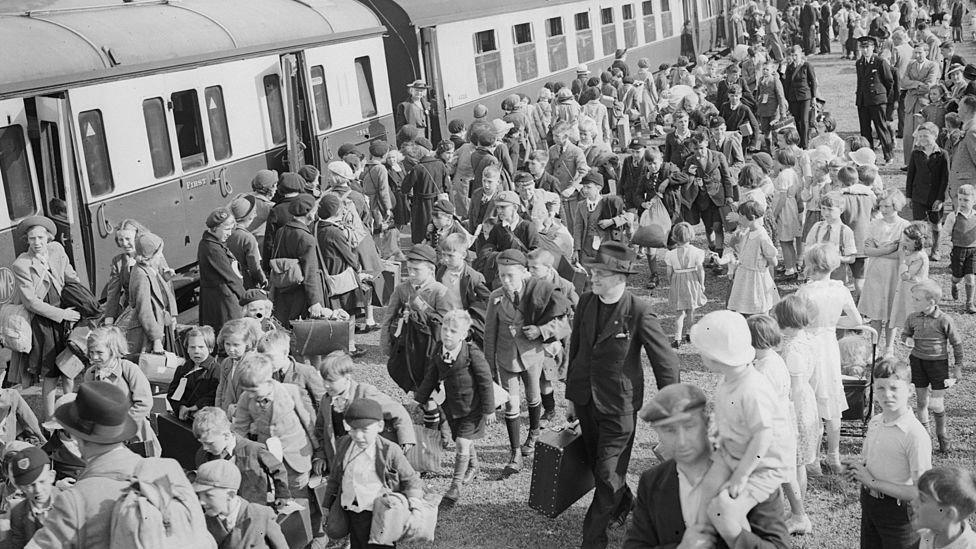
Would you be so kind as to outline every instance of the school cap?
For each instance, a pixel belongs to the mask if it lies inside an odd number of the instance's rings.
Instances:
[[[441,214],[445,215],[454,216],[455,214],[455,207],[451,201],[446,199],[438,199],[433,208],[433,214]]]
[[[635,138],[630,141],[628,145],[628,150],[634,151],[639,150],[644,148],[644,146],[640,140]]]
[[[314,166],[306,164],[301,167],[297,173],[308,183],[312,183],[319,177],[320,171]]]
[[[207,217],[205,223],[208,229],[212,229],[221,225],[228,219],[232,217],[231,211],[223,206],[212,211]]]
[[[251,186],[252,190],[260,192],[266,192],[270,190],[275,186],[279,179],[278,171],[273,170],[263,169],[257,171],[251,182]]]
[[[513,191],[509,191],[505,190],[498,193],[496,200],[496,205],[507,204],[518,206],[521,205],[521,200],[517,193]]]
[[[251,303],[261,301],[270,301],[269,295],[264,290],[253,288],[252,289],[246,290],[243,295],[239,300],[239,305],[243,307]]]
[[[135,240],[134,246],[137,255],[144,257],[151,257],[157,253],[163,246],[163,240],[158,236],[149,232],[144,232],[139,234]]]
[[[458,133],[464,130],[464,122],[459,119],[454,119],[449,122],[448,127],[449,132],[453,134]]]
[[[503,251],[497,256],[496,263],[499,265],[518,265],[527,266],[527,259],[524,253],[516,249],[508,249]]]
[[[715,360],[724,364],[741,365],[751,362],[755,357],[755,350],[752,346],[751,333],[745,318],[739,313],[727,310],[718,310],[710,313],[701,318],[690,330],[691,343],[702,356]]]
[[[655,396],[642,407],[639,413],[639,417],[653,426],[661,426],[683,420],[689,416],[692,411],[704,408],[707,402],[705,394],[696,386],[686,383],[676,383],[660,389]]]
[[[315,199],[312,195],[306,194],[300,194],[291,201],[288,206],[288,212],[293,216],[298,217],[305,216],[315,208]]]
[[[431,263],[436,265],[437,259],[436,253],[431,246],[424,244],[416,244],[409,249],[405,254],[405,256],[407,261],[418,261]]]
[[[352,401],[346,409],[343,416],[345,422],[354,428],[361,428],[374,423],[382,421],[384,418],[381,406],[374,400],[366,398],[359,398]]]
[[[374,157],[381,157],[387,154],[390,148],[388,143],[384,141],[380,140],[376,140],[371,142],[369,146],[369,154]]]
[[[358,157],[359,153],[357,146],[351,143],[343,143],[339,148],[337,152],[337,158],[345,158],[347,155],[355,153]]]
[[[281,174],[278,185],[279,186],[279,190],[282,194],[299,193],[304,192],[305,180],[301,176],[293,172],[286,172]]]
[[[596,170],[594,169],[589,171],[586,175],[584,175],[581,181],[581,185],[595,185],[602,188],[604,184],[604,180],[601,174]]]
[[[31,446],[14,453],[8,457],[9,469],[14,484],[22,486],[32,484],[44,471],[46,466],[50,467],[51,462],[49,456],[40,448],[36,446]]]
[[[247,195],[242,195],[233,200],[230,205],[230,209],[233,215],[236,220],[241,220],[248,216],[254,209],[255,205],[255,200],[253,196]]]
[[[241,472],[235,464],[229,460],[221,459],[217,459],[204,463],[198,467],[196,477],[193,483],[194,491],[198,493],[216,489],[239,490],[242,478]]]
[[[328,167],[329,172],[335,177],[339,177],[345,180],[353,179],[355,176],[349,164],[341,160],[329,162]]]
[[[474,118],[479,119],[483,119],[488,115],[488,111],[487,107],[481,104],[477,104],[473,110],[473,114]]]
[[[335,215],[340,209],[342,204],[339,196],[333,193],[325,193],[319,201],[318,212],[319,219],[327,219]]]
[[[866,35],[861,37],[857,38],[858,45],[868,45],[877,46],[877,39],[873,36]]]

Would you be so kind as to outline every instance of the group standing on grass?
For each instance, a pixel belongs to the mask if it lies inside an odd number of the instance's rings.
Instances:
[[[579,427],[596,490],[581,525],[581,548],[607,548],[610,530],[625,527],[624,547],[784,547],[819,523],[806,501],[809,474],[841,475],[858,485],[861,548],[976,548],[968,519],[976,510],[973,474],[957,467],[932,467],[931,419],[939,453],[953,451],[946,406],[967,362],[954,306],[942,310],[942,287],[930,278],[930,263],[942,261],[939,241],[950,240],[951,301],[964,297],[962,311],[976,314],[976,131],[976,68],[954,53],[953,38],[938,38],[928,23],[951,12],[948,28],[961,27],[962,7],[898,0],[890,8],[805,1],[782,12],[764,0],[731,21],[748,45],[723,71],[705,55],[653,71],[646,57],[632,73],[624,49],[598,77],[582,64],[573,83],[550,82],[533,98],[513,93],[495,111],[478,104],[473,122],[449,121],[450,138],[433,145],[424,81],[410,83],[410,97],[397,107],[397,142],[371,141],[366,156],[347,143],[322,174],[314,167],[255,173],[251,190],[208,215],[199,245],[200,325],[180,326],[163,240],[134,219],[121,222],[103,309],[80,283],[49,219],[26,217],[16,231],[29,247],[14,263],[16,316],[0,313],[5,344],[18,344],[7,378],[24,386],[42,379],[42,423],[21,398],[6,409],[4,455],[7,484],[25,499],[12,506],[10,544],[16,548],[132,546],[151,529],[138,527],[136,504],[166,507],[145,521],[184,527],[157,530],[168,544],[198,547],[286,547],[276,512],[294,509],[312,547],[346,543],[354,549],[392,546],[375,541],[391,497],[419,516],[428,506],[416,459],[432,432],[455,457],[440,509],[445,520],[471,483],[487,482],[482,439],[504,422],[508,442],[501,478],[528,480],[544,426],[558,424],[557,403]],[[293,322],[307,318],[333,322],[359,334],[379,331],[388,375],[408,399],[357,380],[354,360],[366,352],[351,336],[347,347],[324,356],[292,355]],[[823,88],[805,55],[829,52],[834,22],[844,34],[844,58],[857,47],[855,102],[862,136],[843,141],[818,95]],[[156,392],[200,442],[194,483],[165,458],[150,420]],[[875,400],[860,456],[844,462],[840,456],[841,416],[849,407],[843,381],[851,376],[873,380]],[[660,463],[643,473],[635,494],[626,482],[639,418],[658,432]],[[681,381],[679,350],[689,346],[720,379],[711,417],[702,389]],[[648,302],[628,290],[629,276],[646,272],[676,318],[669,335]],[[151,383],[138,359],[166,350],[184,358],[167,388]],[[905,191],[884,187],[877,168],[891,162],[894,138],[905,139]],[[881,335],[880,356],[855,352],[864,323]],[[721,296],[705,290],[708,278],[729,278]],[[644,352],[658,391],[645,396]],[[151,486],[175,498],[134,500]],[[85,360],[80,375],[70,374],[64,355]],[[913,342],[907,361],[897,359],[898,340]],[[387,274],[401,269],[406,278],[391,290]],[[698,225],[703,225],[707,250],[694,242]],[[410,232],[411,248],[400,250],[400,231]],[[424,441],[410,415],[423,415]],[[711,301],[721,309],[695,319]],[[378,322],[373,303],[387,307]]]

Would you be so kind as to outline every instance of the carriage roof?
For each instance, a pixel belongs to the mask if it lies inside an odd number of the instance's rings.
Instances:
[[[0,96],[27,90],[39,90],[139,71],[233,57],[247,52],[279,49],[382,31],[381,23],[372,12],[355,0],[149,0],[130,2],[115,0],[5,0],[0,7],[0,46],[4,59],[0,66]]]
[[[430,26],[458,21],[487,17],[542,8],[550,8],[556,6],[581,2],[578,0],[493,0],[489,1],[481,0],[394,0],[405,11],[415,26]]]

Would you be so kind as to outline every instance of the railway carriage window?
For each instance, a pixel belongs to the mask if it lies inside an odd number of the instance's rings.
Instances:
[[[516,75],[516,80],[520,82],[538,77],[538,71],[536,51],[531,24],[529,23],[518,24],[513,26],[514,51]]]
[[[616,28],[614,24],[613,13],[613,8],[603,8],[601,11],[601,30],[603,55],[613,55],[617,49]]]
[[[674,33],[673,20],[670,11],[670,0],[661,0],[662,22],[662,33],[664,38],[671,37]]]
[[[638,45],[637,23],[635,17],[633,4],[627,4],[622,6],[622,13],[624,37],[624,48],[632,48]]]
[[[223,160],[232,156],[232,149],[230,139],[223,94],[221,86],[212,86],[204,89],[205,100],[215,160]]]
[[[370,61],[369,57],[360,57],[355,59],[356,75],[358,84],[362,117],[368,117],[373,116],[377,114],[374,87]]]
[[[656,22],[654,14],[653,4],[653,0],[650,0],[642,2],[642,8],[644,27],[644,39],[647,44],[656,41]]]
[[[153,98],[143,101],[144,117],[149,144],[154,177],[159,178],[171,175],[174,171],[170,138],[168,131],[165,111],[162,98]]]
[[[0,179],[2,179],[9,217],[12,221],[36,213],[37,207],[33,190],[25,144],[23,127],[18,124],[0,128]]]
[[[284,143],[286,139],[286,125],[284,109],[281,91],[280,78],[278,74],[269,74],[264,77],[263,80],[268,111],[272,141],[276,144]]]
[[[503,87],[503,78],[500,52],[498,50],[494,29],[475,33],[474,37],[475,45],[475,67],[479,94],[485,94]]]
[[[592,30],[590,27],[589,12],[581,12],[574,15],[576,35],[578,61],[582,63],[594,59],[595,55],[594,50]]]
[[[565,69],[568,65],[568,60],[566,40],[563,29],[563,21],[561,17],[546,19],[547,44],[549,63],[549,72],[555,72]]]
[[[312,66],[310,71],[313,96],[319,129],[323,130],[331,128],[332,124],[327,87],[325,82],[324,69],[322,65]]]
[[[207,165],[206,150],[197,92],[191,89],[171,94],[172,109],[177,138],[177,142],[183,170],[187,171]]]
[[[82,143],[90,189],[93,196],[100,196],[111,192],[114,188],[114,182],[111,170],[101,110],[90,110],[79,113],[79,126],[81,133]]]

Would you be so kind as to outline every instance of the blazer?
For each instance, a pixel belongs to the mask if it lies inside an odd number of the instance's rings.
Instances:
[[[351,395],[350,400],[366,398],[376,401],[383,411],[385,430],[396,434],[396,442],[401,445],[406,444],[416,444],[416,435],[410,415],[402,404],[370,384],[350,379],[350,385],[346,393]],[[334,429],[333,420],[333,396],[326,393],[319,404],[318,417],[315,426],[315,436],[318,446],[314,454],[315,458],[325,459],[327,464],[331,464],[335,456],[337,439]]]
[[[14,274],[15,290],[12,303],[24,305],[27,310],[59,323],[64,321],[64,309],[48,304],[45,300],[51,285],[60,294],[66,282],[80,282],[78,277],[62,245],[56,242],[51,242],[47,244],[48,260],[46,268],[41,262],[28,252],[21,253],[13,262],[11,268]]]
[[[288,482],[288,474],[283,462],[276,457],[267,449],[265,445],[245,438],[235,434],[235,446],[230,456],[219,456],[208,452],[201,447],[196,453],[195,462],[198,467],[204,463],[218,459],[231,459],[241,472],[242,479],[238,495],[249,501],[263,505],[267,503],[270,481],[276,498],[290,498],[291,494]]]
[[[490,291],[487,285],[485,277],[479,272],[466,263],[462,271],[459,284],[461,307],[467,311],[472,318],[472,329],[476,334],[480,332],[483,338],[485,318]],[[438,282],[442,282],[447,267],[440,265],[437,269],[435,278]]]
[[[233,529],[228,531],[221,519],[211,516],[206,516],[206,523],[208,531],[216,541],[218,549],[256,548],[289,549],[288,544],[277,521],[276,513],[269,506],[246,501],[241,501],[241,506]]]
[[[856,62],[857,81],[855,102],[856,106],[872,106],[885,105],[896,96],[892,92],[894,88],[894,81],[891,66],[883,59],[875,54],[871,59],[859,58]]]
[[[937,201],[944,201],[949,177],[948,163],[944,152],[940,149],[936,149],[931,155],[927,155],[924,151],[915,149],[912,152],[908,166],[908,174],[905,195],[910,201],[930,207]]]
[[[710,139],[710,149],[721,153],[726,159],[730,169],[733,170],[730,174],[738,172],[745,163],[743,148],[743,138],[739,132],[735,131],[726,131],[723,140],[720,144]],[[737,178],[733,176],[733,184]]]
[[[494,396],[492,375],[484,355],[478,348],[469,342],[464,341],[454,362],[446,363],[443,358],[443,348],[440,343],[435,347],[430,364],[426,371],[424,379],[415,393],[415,400],[423,406],[429,399],[432,392],[443,382],[445,400],[442,406],[451,418],[464,418],[479,411],[483,415],[493,414],[498,403],[494,403]]]
[[[715,151],[709,150],[704,161],[697,155],[693,155],[686,160],[683,171],[675,174],[672,178],[683,186],[681,190],[683,204],[688,205],[694,204],[699,198],[701,191],[705,192],[708,199],[716,206],[720,207],[725,205],[725,199],[733,197],[733,183],[727,161],[724,155]],[[694,181],[699,177],[702,181],[702,187],[698,186]]]
[[[560,340],[567,336],[570,326],[567,318],[569,307],[567,298],[552,300],[556,290],[551,284],[535,279],[529,279],[523,286],[520,297],[520,303],[517,308],[506,295],[504,288],[496,288],[489,297],[485,326],[485,356],[494,375],[501,368],[509,372],[519,372],[535,366],[541,367],[547,358],[545,343]],[[522,331],[522,327],[534,324],[529,316],[529,306],[536,310],[535,304],[556,304],[552,310],[557,311],[557,316],[537,325],[541,332],[540,337],[534,340],[527,339]],[[516,319],[517,324],[508,324],[508,319]]]
[[[10,511],[9,519],[10,523],[9,536],[5,547],[8,549],[23,549],[35,534],[42,526],[42,521],[37,519],[31,511],[29,502],[25,499],[16,504]],[[56,497],[57,489],[52,497]]]
[[[274,382],[273,399],[269,410],[264,409],[254,398],[252,393],[248,392],[243,393],[236,407],[233,419],[233,429],[240,436],[256,435],[256,440],[262,444],[272,437],[276,437],[281,441],[285,464],[299,473],[305,473],[311,470],[311,458],[315,444],[311,417],[304,406],[299,405],[300,397],[297,386]]]
[[[299,362],[289,356],[290,365],[281,372],[276,371],[273,375],[277,381],[293,385],[298,387],[302,403],[314,421],[317,411],[320,402],[326,394],[323,379],[317,369],[303,362]]]
[[[549,147],[549,157],[545,171],[556,178],[559,183],[558,191],[560,193],[570,186],[579,184],[583,177],[589,170],[583,149],[569,142],[564,146],[557,144]],[[562,200],[578,198],[578,193],[574,193],[571,197],[560,196]]]
[[[477,230],[478,226],[482,224],[486,218],[493,217],[498,192],[485,202],[484,197],[484,187],[474,190],[469,203],[468,230],[472,234]]]
[[[396,444],[382,437],[376,437],[377,448],[375,463],[377,473],[384,486],[388,490],[402,493],[409,498],[423,498],[423,483],[419,475],[407,460],[401,448]],[[321,509],[330,509],[334,500],[341,497],[342,481],[344,470],[344,458],[352,443],[352,439],[346,436],[341,438],[337,445],[335,457],[329,468],[330,473],[326,485],[325,493],[322,499]]]
[[[740,77],[736,83],[740,85],[742,98],[741,102],[753,110],[756,105],[755,98],[752,92],[752,88],[747,83],[744,78]],[[717,85],[716,99],[714,103],[716,107],[720,108],[728,102],[728,96],[730,85],[727,79],[723,78]]]
[[[677,468],[675,460],[669,460],[641,474],[638,486],[635,505],[632,512],[632,521],[623,541],[623,549],[673,549],[679,545],[686,529],[681,509]],[[786,549],[792,546],[783,518],[783,503],[778,489],[766,500],[756,505],[746,516],[752,531],[743,531],[736,540],[735,549]],[[718,537],[717,549],[728,549],[728,545]]]
[[[646,351],[658,388],[679,382],[679,361],[649,304],[638,298],[629,291],[625,291],[619,301],[615,304],[606,324],[597,326],[597,313],[599,298],[589,291],[581,297],[574,318],[570,341],[569,360],[566,382],[566,398],[578,405],[593,405],[601,413],[615,415],[632,415],[642,407],[644,392],[644,376],[640,355],[641,347]]]
[[[796,101],[806,101],[817,97],[817,80],[814,69],[807,61],[798,66],[792,63],[787,66],[783,75],[783,86],[785,95],[788,102],[792,103]]]

